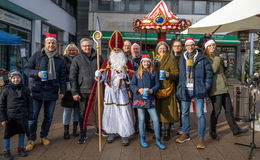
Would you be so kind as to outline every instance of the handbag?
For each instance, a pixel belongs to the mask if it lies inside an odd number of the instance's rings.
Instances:
[[[159,90],[156,94],[157,99],[160,99],[165,98],[170,96],[173,90],[173,84],[171,84],[168,88],[162,89]]]

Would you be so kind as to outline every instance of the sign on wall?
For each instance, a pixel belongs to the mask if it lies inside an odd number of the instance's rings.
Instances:
[[[31,21],[29,20],[14,14],[9,12],[2,9],[0,9],[0,20],[14,25],[21,27],[28,30],[31,30]]]

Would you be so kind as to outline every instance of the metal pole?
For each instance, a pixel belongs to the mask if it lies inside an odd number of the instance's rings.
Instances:
[[[250,53],[249,68],[249,74],[250,76],[253,75],[253,71],[254,57],[254,33],[251,33],[250,36]]]
[[[100,77],[98,77],[97,85],[98,87],[98,121],[99,137],[99,152],[103,151],[102,150],[101,137],[101,107],[100,98],[101,100],[100,95]],[[100,57],[98,56],[100,56],[99,52],[100,48],[100,44],[99,44],[98,40],[101,40],[102,36],[102,33],[99,31],[95,31],[93,34],[93,40],[95,41],[96,45],[97,62],[97,68],[99,71],[100,67],[100,60],[99,62]]]

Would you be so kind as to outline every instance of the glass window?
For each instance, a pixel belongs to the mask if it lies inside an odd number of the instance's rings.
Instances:
[[[168,6],[174,14],[177,14],[178,12],[178,0],[172,0],[172,7],[170,6]]]
[[[110,0],[98,0],[98,9],[101,10],[107,10],[107,11],[111,10],[110,4]]]
[[[184,0],[179,0],[179,6],[178,10],[179,14],[192,14],[192,9],[193,1],[189,0],[190,1]]]
[[[141,1],[139,0],[129,0],[129,11],[132,12],[136,12],[140,11]]]
[[[221,8],[221,2],[210,2],[209,5],[209,13],[212,13]]]
[[[113,0],[114,4],[114,11],[125,11],[125,5],[126,7],[125,3],[126,5],[126,0]]]
[[[149,12],[155,7],[158,2],[159,1],[151,0],[144,0],[144,12]]]
[[[31,33],[28,31],[18,28],[14,27],[10,27],[9,31],[10,33],[15,35],[20,36],[23,41],[31,41]]]
[[[206,14],[206,10],[207,2],[205,1],[195,1],[194,4],[194,13],[197,14]]]

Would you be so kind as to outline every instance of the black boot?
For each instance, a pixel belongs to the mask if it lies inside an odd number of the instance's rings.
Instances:
[[[165,141],[169,141],[171,137],[170,136],[170,131],[171,129],[169,123],[165,123],[163,124],[164,126],[163,125],[164,131],[163,140]]]
[[[85,143],[87,138],[86,133],[86,131],[80,131],[80,137],[78,141],[78,144],[84,144]]]
[[[69,125],[64,125],[64,139],[70,139],[69,130]]]
[[[74,137],[78,137],[79,135],[78,131],[77,130],[78,122],[74,122],[73,125],[73,135]]]
[[[4,151],[3,155],[4,159],[5,160],[13,160],[13,156],[11,154],[10,150],[6,150],[8,151]]]
[[[18,154],[23,157],[26,157],[28,154],[27,153],[24,149],[24,147],[18,147]]]

